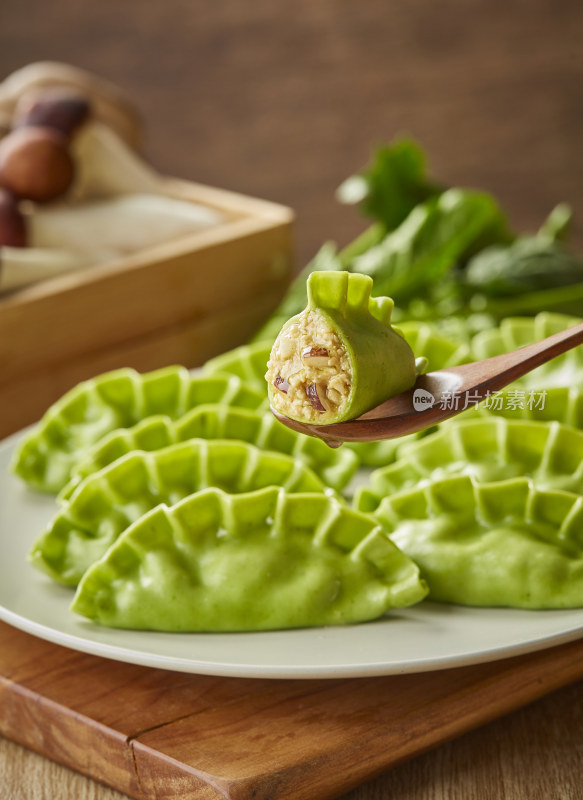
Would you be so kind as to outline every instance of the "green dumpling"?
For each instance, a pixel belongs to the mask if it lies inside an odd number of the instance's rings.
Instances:
[[[13,471],[34,489],[56,493],[67,483],[76,464],[96,442],[113,430],[129,427],[152,415],[165,414],[174,419],[181,417],[190,409],[204,403],[222,403],[255,409],[266,403],[264,394],[245,386],[239,377],[232,375],[207,375],[193,374],[183,366],[173,366],[142,374],[130,368],[119,369],[80,383],[49,408],[39,423],[25,436],[16,449],[12,464]]]
[[[88,570],[78,588],[71,610],[110,627],[164,631],[245,631],[348,624],[374,619],[392,609],[420,602],[427,592],[416,565],[393,545],[383,530],[373,518],[351,510],[323,494],[288,495],[282,488],[271,487],[252,493],[231,496],[213,488],[198,493],[171,507],[159,506],[128,528],[101,560]]]
[[[279,485],[291,492],[332,492],[302,461],[280,453],[260,450],[252,445],[236,441],[195,439],[152,452],[134,451],[82,481],[32,547],[29,558],[32,564],[63,584],[76,585],[87,568],[102,555],[123,530],[145,513],[161,503],[170,505],[204,488],[214,486],[232,493],[246,492],[270,485]]]
[[[285,324],[276,340],[270,355],[266,377],[270,401],[273,407],[286,416],[304,423],[330,424],[357,417],[390,397],[412,387],[416,379],[415,357],[404,337],[389,324],[394,303],[389,297],[371,298],[372,279],[367,276],[333,271],[312,272],[307,281],[308,307]]]
[[[528,609],[574,608],[583,606],[583,497],[569,492],[537,490],[526,477],[477,485],[469,476],[458,476],[429,482],[422,486],[383,499],[374,515],[387,529],[396,545],[417,563],[429,587],[429,598],[438,601],[474,606],[514,607]]]
[[[432,323],[408,320],[399,323],[399,330],[410,346],[417,358],[422,357],[427,360],[429,370],[436,371],[468,363],[472,360],[469,346],[460,340],[444,334]]]
[[[468,409],[452,420],[448,420],[445,425],[453,424],[473,418],[493,415],[514,419],[526,419],[544,421],[556,421],[583,430],[583,346],[578,346],[542,365],[480,403]],[[582,322],[581,318],[550,312],[542,312],[533,317],[509,317],[504,319],[497,328],[483,331],[474,337],[471,345],[474,359],[479,360],[499,355],[538,341]]]
[[[355,498],[355,506],[363,511],[375,510],[382,498],[403,490],[413,488],[425,482],[458,474],[469,475],[480,483],[504,480],[516,477],[531,477],[537,488],[565,490],[583,495],[583,432],[557,423],[506,419],[502,417],[484,417],[443,426],[436,432],[420,440],[407,444],[399,453],[399,457],[393,464],[375,471],[370,476],[371,488],[361,487]]]
[[[434,371],[445,369],[467,363],[471,360],[469,347],[455,339],[442,335],[432,324],[415,321],[407,321],[399,324],[399,330],[413,351],[417,360],[422,359],[427,360],[427,370]],[[403,446],[422,437],[428,432],[419,432],[395,439],[389,439],[372,442],[347,442],[342,449],[349,449],[355,452],[363,466],[376,467],[386,466],[394,461]]]
[[[446,421],[442,426],[455,424],[467,420],[495,416],[499,416],[511,419],[552,422],[556,421],[579,430],[583,430],[583,389],[576,386],[557,386],[546,389],[522,389],[516,381],[510,387],[494,394],[486,400],[464,411],[456,417]]]
[[[265,373],[267,363],[274,340],[270,340],[243,345],[216,356],[205,363],[202,368],[203,374],[209,375],[216,374],[233,374],[240,378],[249,386],[266,394]]]
[[[117,429],[99,441],[75,467],[71,480],[60,494],[60,498],[67,498],[84,478],[134,450],[155,451],[179,442],[194,438],[215,439],[231,439],[245,441],[262,449],[284,453],[300,459],[335,490],[342,490],[353,476],[358,466],[358,457],[346,448],[333,449],[320,439],[305,436],[284,426],[269,412],[229,406],[222,404],[205,404],[195,408],[177,420],[161,415],[149,417],[131,428]]]
[[[473,357],[477,360],[499,355],[538,341],[583,322],[581,318],[550,312],[542,312],[533,317],[508,317],[502,320],[498,328],[483,331],[474,337],[471,344]],[[583,388],[583,346],[578,346],[544,364],[528,373],[512,384],[513,389],[518,387],[532,390],[543,389],[549,390],[554,387],[575,387]]]

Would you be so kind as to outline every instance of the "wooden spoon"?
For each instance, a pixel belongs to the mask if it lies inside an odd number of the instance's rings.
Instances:
[[[349,421],[326,425],[300,423],[285,416],[272,407],[271,412],[286,426],[302,433],[323,439],[332,447],[337,447],[344,442],[362,442],[396,438],[425,429],[456,415],[485,399],[530,371],[578,345],[583,343],[583,322],[573,327],[542,340],[506,354],[440,371],[432,372],[419,376],[413,388],[393,397],[359,417]]]

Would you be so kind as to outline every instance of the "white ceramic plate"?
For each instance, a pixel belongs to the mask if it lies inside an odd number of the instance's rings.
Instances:
[[[143,665],[185,672],[227,676],[273,678],[328,678],[370,676],[428,671],[495,660],[557,645],[583,636],[583,610],[535,612],[500,609],[473,609],[424,602],[414,608],[400,610],[380,620],[355,626],[241,634],[172,634],[117,630],[100,627],[68,611],[73,591],[55,584],[28,564],[25,557],[33,541],[56,511],[54,498],[33,493],[8,471],[9,460],[20,434],[0,443],[0,620],[52,642],[87,653]]]

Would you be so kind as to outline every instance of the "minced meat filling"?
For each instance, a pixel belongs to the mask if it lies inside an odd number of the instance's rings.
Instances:
[[[272,348],[266,379],[277,390],[272,393],[272,405],[284,415],[310,422],[325,422],[343,411],[350,394],[352,379],[349,359],[345,347],[320,313],[311,309],[303,314],[282,332]]]

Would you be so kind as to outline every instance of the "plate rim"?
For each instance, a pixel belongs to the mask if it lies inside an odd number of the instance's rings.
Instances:
[[[103,658],[144,667],[174,671],[181,673],[233,678],[314,680],[323,679],[385,677],[394,675],[417,674],[474,666],[505,660],[557,647],[583,638],[583,626],[519,644],[502,646],[461,656],[438,657],[399,662],[349,663],[340,666],[307,664],[291,666],[283,665],[231,664],[226,662],[191,659],[148,652],[83,638],[36,622],[9,610],[0,603],[0,621],[45,641],[79,652]],[[195,632],[179,635],[196,636]],[[268,631],[262,633],[269,636]]]

